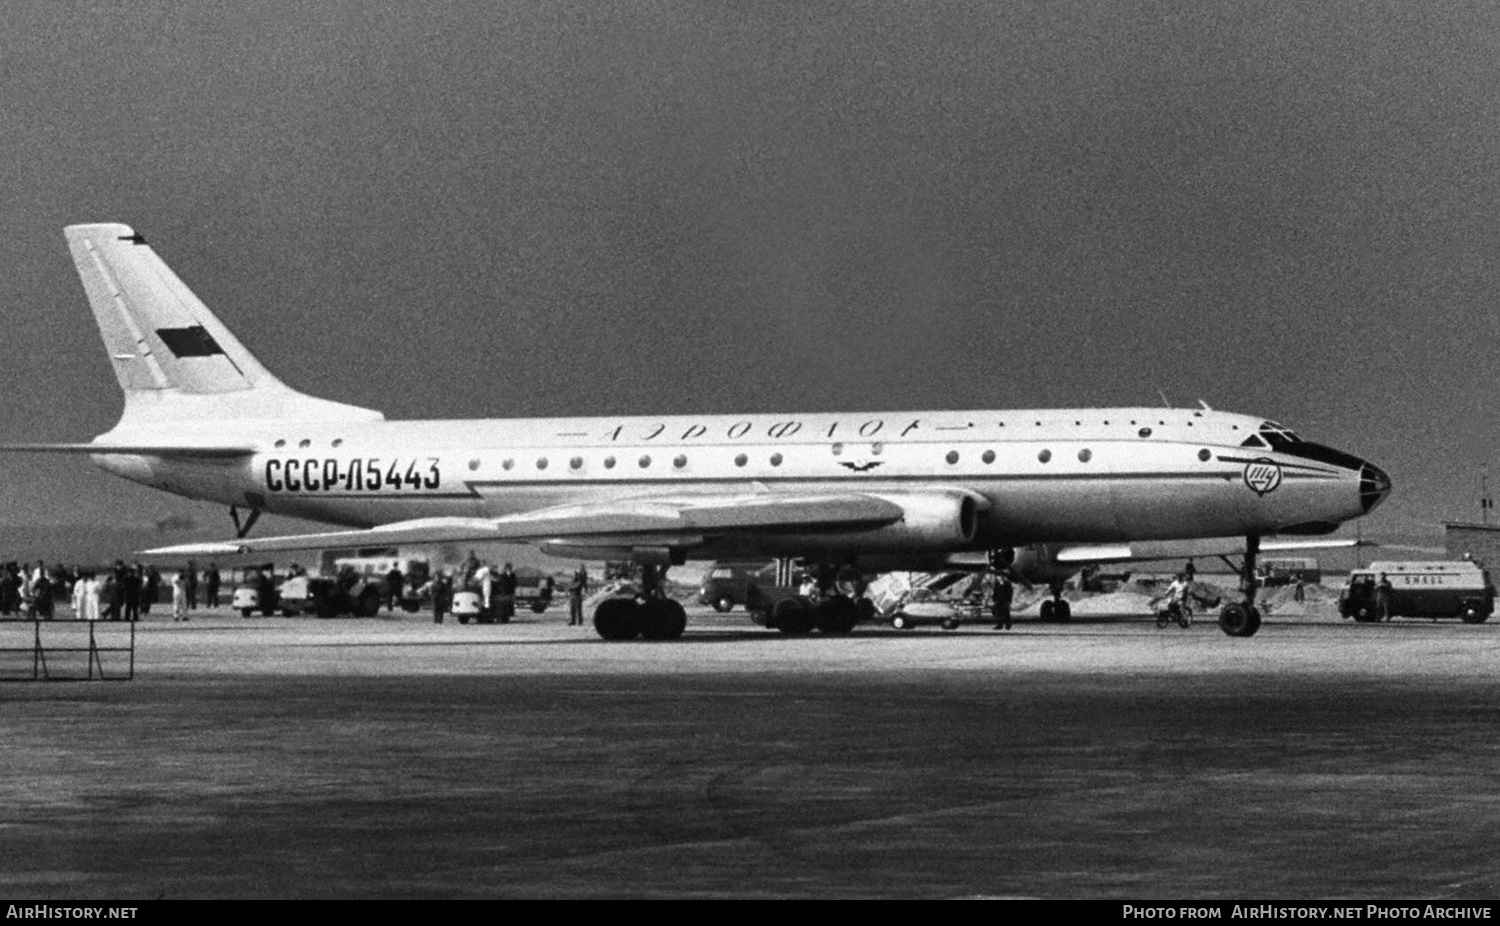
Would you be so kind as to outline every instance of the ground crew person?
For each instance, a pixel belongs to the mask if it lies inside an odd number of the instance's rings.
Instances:
[[[452,610],[453,586],[451,578],[448,573],[444,571],[434,580],[432,591],[434,622],[440,624],[444,622],[444,616]]]
[[[584,625],[583,606],[583,599],[587,591],[588,577],[584,564],[580,563],[568,588],[570,615],[569,626]]]
[[[503,623],[509,622],[515,613],[515,604],[518,581],[511,563],[507,562],[495,582],[495,588],[498,604],[498,620]]]
[[[1386,574],[1381,572],[1376,590],[1376,608],[1381,620],[1388,622],[1392,616],[1392,596],[1393,588]]]
[[[996,621],[993,629],[1002,630],[1010,630],[1012,626],[1011,610],[1014,592],[1014,587],[1007,570],[1000,570],[995,574],[992,595],[992,612]]]

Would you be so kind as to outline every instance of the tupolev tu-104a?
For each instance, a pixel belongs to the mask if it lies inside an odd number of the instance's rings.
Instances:
[[[85,444],[9,444],[8,450],[81,453],[112,474],[164,491],[230,506],[240,536],[225,542],[167,547],[147,554],[185,556],[452,542],[518,542],[567,558],[630,560],[644,567],[639,596],[605,600],[594,613],[595,628],[606,639],[675,639],[685,630],[685,610],[660,589],[665,569],[690,559],[799,558],[818,567],[828,593],[792,605],[782,629],[846,632],[861,610],[831,577],[848,564],[869,572],[986,553],[1008,563],[1016,547],[1056,550],[1075,543],[1113,551],[1137,542],[1227,537],[1240,549],[1249,576],[1264,535],[1318,536],[1371,511],[1391,490],[1388,475],[1362,458],[1312,442],[1265,418],[1208,409],[1106,408],[394,421],[375,411],[294,392],[269,372],[163,262],[140,234],[120,223],[67,227],[67,240],[126,402],[117,426]],[[261,511],[320,521],[346,529],[295,536],[251,538],[248,530]],[[1224,606],[1219,624],[1230,636],[1252,636],[1260,625],[1253,582],[1243,582],[1244,599]]]

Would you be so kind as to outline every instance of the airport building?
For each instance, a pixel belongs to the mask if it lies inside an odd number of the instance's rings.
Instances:
[[[1500,526],[1457,522],[1444,522],[1448,558],[1455,560],[1471,559],[1486,567],[1500,565]]]

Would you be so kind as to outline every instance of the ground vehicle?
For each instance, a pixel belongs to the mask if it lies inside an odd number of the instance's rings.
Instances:
[[[956,629],[963,623],[983,620],[985,616],[985,590],[979,573],[953,572],[949,573],[893,573],[881,577],[871,584],[870,593],[884,613],[888,614],[891,626],[897,629],[906,629],[925,624],[938,624],[948,630]]]
[[[707,573],[700,587],[698,598],[699,603],[713,606],[719,613],[728,613],[736,604],[745,607],[749,599],[749,588],[752,584],[769,586],[774,585],[775,573],[775,564],[762,561],[740,563],[716,563]]]
[[[1187,628],[1191,626],[1192,620],[1191,610],[1181,602],[1168,602],[1156,611],[1156,625],[1158,629],[1166,628],[1167,624],[1175,621],[1181,628]]]
[[[467,624],[472,618],[479,623],[493,623],[492,619],[484,609],[482,595],[472,590],[462,589],[454,593],[451,612],[456,620],[462,624]]]
[[[1440,618],[1457,617],[1468,623],[1483,623],[1493,613],[1496,590],[1487,572],[1473,562],[1407,561],[1374,562],[1351,572],[1349,582],[1340,594],[1339,609],[1341,614],[1361,622],[1374,622],[1383,619],[1381,580],[1390,583],[1384,595],[1389,601],[1389,616]]]
[[[247,618],[257,611],[268,617],[280,611],[280,597],[276,589],[268,584],[261,586],[252,583],[237,586],[231,597],[231,607]],[[298,612],[294,610],[283,612],[287,616],[293,616]]]
[[[267,617],[279,613],[287,617],[295,616],[307,608],[305,589],[299,585],[287,589],[284,596],[275,578],[274,565],[269,563],[255,569],[247,570],[242,581],[231,594],[230,606],[247,618],[257,611]],[[286,581],[290,582],[301,577],[294,576]]]
[[[1289,557],[1285,558],[1262,558],[1259,571],[1260,582],[1268,588],[1293,584],[1300,577],[1305,584],[1316,584],[1321,581],[1322,573],[1318,559],[1309,557]]]
[[[258,611],[267,617],[277,613],[289,617],[305,613],[312,613],[324,618],[345,615],[367,617],[376,615],[384,598],[381,583],[368,581],[348,571],[338,577],[310,576],[304,573],[289,577],[278,585],[268,577],[260,580],[253,574],[234,590],[230,606],[247,617]]]

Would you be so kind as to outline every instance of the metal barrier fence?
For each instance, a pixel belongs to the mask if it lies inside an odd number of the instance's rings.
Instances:
[[[135,622],[108,622],[21,618],[0,618],[0,665],[0,681],[38,680],[61,681],[83,681],[87,680],[120,681],[133,679],[135,658]],[[80,673],[73,657],[81,654],[86,657],[86,668]],[[103,654],[109,654],[113,674],[106,672]],[[29,680],[20,668],[27,660],[29,656],[30,673]],[[117,654],[126,665],[123,674],[114,658]],[[14,645],[26,637],[30,637],[29,645]],[[101,636],[108,645],[101,646]]]

